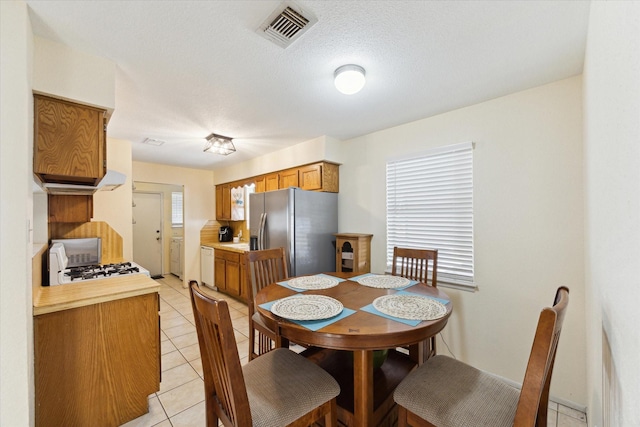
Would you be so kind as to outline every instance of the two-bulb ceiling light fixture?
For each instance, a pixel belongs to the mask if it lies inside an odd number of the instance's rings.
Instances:
[[[212,133],[204,139],[208,140],[207,141],[204,148],[203,152],[209,152],[222,155],[228,155],[236,151],[236,149],[230,137],[223,136]]]
[[[365,78],[365,71],[363,67],[356,65],[350,64],[348,65],[344,65],[336,69],[334,75],[334,83],[336,87],[341,93],[349,95],[359,92],[364,86],[366,81]]]

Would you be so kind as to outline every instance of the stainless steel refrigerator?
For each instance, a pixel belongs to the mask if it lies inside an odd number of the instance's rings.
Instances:
[[[249,205],[250,232],[252,236],[256,236],[258,241],[258,249],[267,249],[284,247],[288,260],[289,276],[295,276],[335,271],[335,238],[338,228],[337,193],[305,191],[299,188],[293,188],[250,194]]]

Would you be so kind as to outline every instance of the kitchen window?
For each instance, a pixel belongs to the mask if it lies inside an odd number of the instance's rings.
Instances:
[[[391,270],[394,246],[438,250],[438,282],[465,287],[474,287],[473,220],[473,143],[469,142],[436,148],[420,155],[388,161],[386,170],[387,198],[387,270]]]
[[[183,192],[172,192],[171,195],[172,205],[171,203],[172,211],[172,227],[183,227]]]

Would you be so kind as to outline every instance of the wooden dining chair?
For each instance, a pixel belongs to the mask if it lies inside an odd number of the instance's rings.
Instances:
[[[392,270],[392,275],[403,277],[433,286],[437,288],[437,261],[438,251],[435,249],[418,249],[394,247]],[[431,264],[431,277],[428,276],[429,268],[429,264]]]
[[[241,367],[236,341],[226,301],[205,295],[195,281],[190,281],[190,292],[204,375],[206,416],[207,427],[217,427],[220,420],[224,426],[248,427],[253,426],[309,426],[322,419],[327,427],[337,426],[337,412],[336,397],[340,391],[339,385],[331,375],[305,358],[288,349],[279,348],[265,354]]]
[[[432,286],[437,288],[437,262],[438,250],[405,248],[394,247],[392,266],[392,275],[402,277]],[[433,337],[414,345],[407,347],[410,353],[415,354],[414,358],[420,366],[429,358],[436,355],[436,336]],[[431,276],[429,277],[429,271],[431,271]],[[431,268],[428,267],[431,263]]]
[[[569,290],[565,287],[559,287],[556,293],[553,307],[544,308],[541,312],[521,390],[493,376],[447,356],[439,355],[430,359],[423,365],[410,373],[395,390],[394,399],[398,405],[398,426],[434,426],[443,427],[484,426],[499,427],[503,426],[528,427],[539,427],[547,425],[547,414],[550,384],[558,342],[568,302]]]
[[[289,342],[266,325],[255,307],[255,295],[262,289],[268,285],[288,278],[288,271],[284,248],[273,248],[275,249],[260,250],[245,252],[245,275],[248,287],[249,331],[249,356],[251,360],[277,347],[289,347]]]

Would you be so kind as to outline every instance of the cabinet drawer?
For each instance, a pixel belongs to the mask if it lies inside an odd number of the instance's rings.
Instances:
[[[238,253],[224,250],[216,249],[215,252],[215,258],[219,258],[228,261],[239,263],[240,261],[240,254]]]

